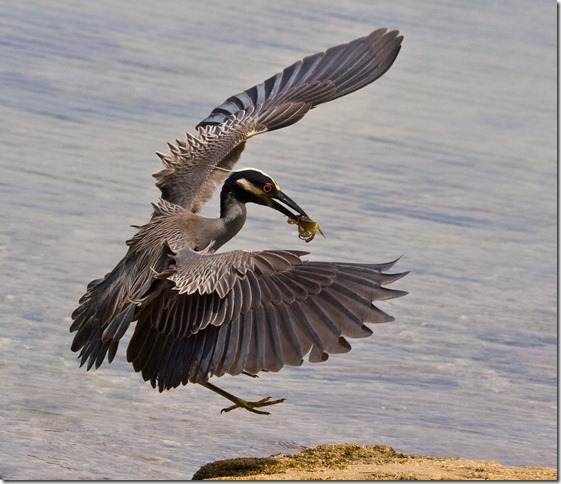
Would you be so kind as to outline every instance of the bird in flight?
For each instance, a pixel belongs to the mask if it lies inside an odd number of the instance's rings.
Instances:
[[[394,320],[373,303],[407,294],[384,287],[408,273],[385,273],[396,261],[383,264],[305,261],[305,250],[277,250],[216,252],[240,231],[246,221],[248,202],[274,208],[298,226],[300,236],[308,242],[320,228],[295,201],[286,195],[272,177],[257,169],[233,169],[250,137],[294,124],[317,105],[345,96],[375,81],[389,69],[399,53],[403,37],[398,32],[379,29],[364,37],[302,59],[263,82],[226,100],[197,125],[196,132],[170,146],[169,154],[158,153],[164,168],[153,175],[162,194],[149,221],[127,242],[128,251],[111,272],[91,282],[73,314],[70,331],[75,333],[71,348],[88,370],[114,359],[120,340],[133,322],[137,322],[125,355],[136,371],[161,392],[191,382],[208,388],[233,402],[224,412],[240,408],[259,414],[269,414],[261,409],[284,401],[268,397],[254,402],[246,401],[209,382],[210,377],[244,374],[255,377],[260,371],[278,372],[285,365],[301,365],[306,356],[310,362],[324,362],[330,354],[349,352],[348,338],[361,338],[373,334],[365,324],[386,322]],[[210,219],[199,214],[202,205],[209,200],[220,183],[220,217]]]

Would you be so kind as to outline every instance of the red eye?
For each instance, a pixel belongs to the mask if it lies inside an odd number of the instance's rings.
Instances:
[[[272,191],[273,187],[273,185],[269,183],[267,183],[263,185],[262,189],[264,193],[270,193]]]

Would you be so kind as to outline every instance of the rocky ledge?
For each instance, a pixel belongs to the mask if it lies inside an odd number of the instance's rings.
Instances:
[[[262,458],[240,458],[218,461],[205,465],[194,474],[193,480],[370,480],[553,480],[557,480],[557,470],[553,468],[537,467],[508,467],[493,461],[475,460],[460,458],[446,458],[409,455],[398,452],[388,446],[380,445],[371,446],[345,443],[332,445],[321,445],[290,455],[280,454]]]

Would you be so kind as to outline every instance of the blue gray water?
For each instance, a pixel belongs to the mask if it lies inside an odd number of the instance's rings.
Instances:
[[[185,479],[208,460],[295,451],[302,446],[345,441],[389,445],[405,453],[490,459],[513,465],[555,465],[557,456],[556,187],[556,6],[554,1],[348,1],[143,2],[24,1],[0,3],[0,382],[0,475],[13,479]],[[291,368],[253,380],[241,377],[220,379],[221,386],[241,396],[287,398],[265,418],[240,411],[219,415],[226,401],[195,384],[159,395],[134,372],[120,351],[114,364],[86,374],[70,351],[69,317],[89,281],[106,273],[125,252],[124,240],[135,232],[129,225],[145,223],[159,194],[150,175],[161,167],[154,151],[166,151],[166,142],[182,136],[223,99],[260,81],[303,56],[366,34],[378,27],[399,28],[405,36],[402,52],[389,72],[371,87],[315,110],[296,126],[252,139],[239,166],[256,166],[266,171],[321,224],[327,236],[305,245],[281,216],[261,207],[251,207],[249,223],[229,247],[309,249],[314,259],[384,262],[403,255],[397,269],[413,271],[395,286],[411,293],[381,306],[396,317],[395,323],[377,326],[371,339],[353,341],[352,353],[333,357],[325,364]],[[207,215],[218,213],[216,197],[204,210]]]

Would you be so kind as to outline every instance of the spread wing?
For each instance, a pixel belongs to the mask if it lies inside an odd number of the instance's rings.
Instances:
[[[127,358],[142,375],[161,391],[191,382],[204,382],[212,375],[237,374],[243,372],[278,371],[285,365],[300,365],[307,355],[312,362],[326,361],[328,354],[346,352],[351,348],[346,338],[368,337],[373,332],[364,324],[392,321],[392,317],[374,306],[372,302],[405,295],[405,291],[391,290],[383,286],[407,274],[386,274],[382,272],[394,264],[357,264],[302,261],[300,257],[306,252],[290,251],[232,252],[204,255],[185,249],[175,251],[171,247],[173,263],[158,275],[135,315],[138,321],[127,351]]]
[[[186,140],[176,140],[176,145],[169,144],[170,154],[158,153],[165,168],[154,175],[163,199],[196,212],[211,197],[215,187],[225,179],[227,173],[217,168],[232,169],[239,158],[248,139],[263,132],[279,129],[297,122],[313,107],[351,93],[373,82],[388,70],[398,55],[403,37],[398,35],[398,31],[389,32],[380,28],[369,35],[304,58],[263,82],[241,93],[231,97],[215,109],[198,125],[196,135],[187,134]]]

